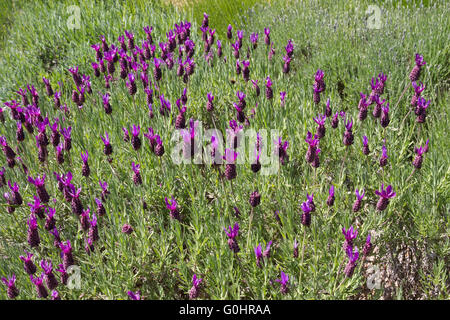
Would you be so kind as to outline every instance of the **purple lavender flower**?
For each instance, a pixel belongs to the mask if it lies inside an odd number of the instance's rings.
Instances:
[[[64,268],[63,264],[59,264],[58,266],[58,270],[57,268],[56,271],[61,273],[60,278],[60,282],[64,285],[66,285],[68,280],[69,276],[67,273],[65,268]]]
[[[273,97],[272,82],[269,76],[266,79],[266,98],[269,100],[271,100]]]
[[[280,283],[281,285],[281,286],[280,290],[282,294],[286,294],[288,293],[288,289],[287,284],[288,286],[289,279],[288,275],[281,271],[281,277],[280,279],[276,279],[275,281]]]
[[[427,63],[424,60],[422,55],[416,53],[415,57],[415,61],[416,65],[413,68],[409,76],[411,81],[417,81],[420,76],[421,71],[421,67]]]
[[[352,208],[354,213],[359,211],[361,207],[361,203],[363,198],[365,194],[365,190],[363,189],[360,194],[358,189],[355,190],[356,199],[354,203]]]
[[[239,225],[236,221],[232,229],[231,224],[228,228],[228,232],[226,228],[224,228],[224,230],[228,238],[228,245],[230,249],[231,250],[235,253],[238,253],[240,250],[239,246],[237,242],[236,238],[238,235],[239,229]]]
[[[301,208],[303,212],[301,216],[301,223],[306,226],[309,227],[311,222],[311,214],[310,214],[312,210],[307,202],[303,202],[301,206]]]
[[[130,300],[141,300],[141,296],[140,291],[138,291],[135,293],[131,291],[128,291],[127,294],[129,296]]]
[[[284,62],[283,67],[282,69],[283,73],[289,73],[290,69],[290,65],[291,59],[289,56],[283,56],[283,58],[282,58]]]
[[[380,197],[376,207],[380,211],[381,211],[385,210],[389,202],[389,199],[395,197],[396,195],[391,185],[388,185],[385,190],[384,188],[384,184],[381,185],[381,190],[376,190],[375,193]]]
[[[329,190],[329,195],[327,199],[327,205],[329,206],[333,206],[335,199],[335,194],[334,187],[332,184]]]
[[[102,96],[103,106],[106,114],[111,114],[112,112],[112,108],[109,100],[110,96],[109,93],[106,93],[106,94]]]
[[[6,158],[9,160],[14,160],[14,159],[16,155],[14,151],[12,149],[8,144],[5,137],[1,136],[0,137],[0,143],[2,146],[3,153],[4,153]]]
[[[105,132],[105,137],[104,137],[100,135],[102,142],[103,140],[104,146],[104,154],[108,156],[112,154],[113,150],[112,145],[110,143],[109,136],[107,132]]]
[[[32,183],[36,188],[38,196],[41,202],[45,203],[49,203],[48,202],[50,198],[48,193],[45,187],[45,178],[46,176],[45,173],[41,179],[39,176],[35,179],[31,178],[33,177],[28,176],[28,182]]]
[[[412,84],[415,93],[414,94],[411,100],[411,105],[414,107],[416,107],[416,111],[415,111],[416,115],[420,115],[419,114],[417,111],[418,110],[417,105],[418,100],[421,95],[421,93],[425,90],[426,86],[421,82],[419,82],[413,81]]]
[[[15,287],[16,277],[14,273],[10,278],[6,279],[5,277],[2,277],[1,280],[7,287],[7,295],[9,299],[15,299],[19,294],[19,290]]]
[[[370,152],[368,144],[368,140],[367,136],[363,136],[363,153],[364,155],[368,155]]]
[[[368,107],[370,104],[370,102],[368,102],[365,95],[361,92],[360,95],[361,98],[358,105],[359,113],[358,117],[360,121],[364,121],[366,119],[368,112]]]
[[[243,31],[244,30],[237,30],[237,39],[238,37],[237,41],[239,45],[239,49],[240,48],[242,47]]]
[[[256,258],[256,264],[259,268],[263,267],[261,265],[261,261],[263,257],[262,251],[261,244],[258,244],[258,246],[254,248],[254,250]]]
[[[20,206],[23,202],[23,199],[19,191],[20,187],[19,186],[15,181],[14,184],[11,184],[10,180],[8,180],[8,185],[10,189],[12,192],[12,204]]]
[[[62,252],[63,258],[63,262],[64,270],[67,270],[70,266],[74,264],[74,260],[72,254],[72,249],[71,244],[69,240],[68,239],[66,243],[61,242],[59,245]]]
[[[101,200],[97,198],[95,198],[95,200],[97,207],[96,212],[98,216],[102,216],[106,214],[106,211],[104,206],[102,200]]]
[[[288,42],[287,46],[285,47],[286,55],[287,57],[291,58],[293,54],[294,47],[292,39],[289,39]]]
[[[353,120],[351,118],[347,123],[346,121],[345,127],[346,129],[344,133],[343,140],[344,145],[348,146],[352,145],[354,141],[354,137],[352,131]]]
[[[261,196],[257,190],[253,192],[250,195],[249,201],[252,207],[256,207],[257,206],[260,204]]]
[[[252,44],[252,48],[255,50],[257,48],[259,35],[257,34],[259,33],[251,33],[250,38],[250,40]]]
[[[364,244],[363,251],[363,256],[364,258],[371,253],[372,249],[371,237],[370,233],[369,233],[366,239],[365,246]]]
[[[264,41],[267,46],[269,46],[271,42],[270,39],[270,28],[264,28],[264,32],[265,36]]]
[[[23,127],[21,122],[19,120],[16,124],[17,126],[16,135],[16,139],[18,143],[22,142],[25,138]]]
[[[374,95],[376,96],[373,96],[372,101],[376,103],[375,104],[374,108],[373,113],[372,112],[373,117],[378,118],[381,116],[382,110],[382,106],[386,101],[385,99],[383,100],[382,101],[378,95]]]
[[[169,209],[170,213],[170,217],[173,219],[180,220],[180,216],[178,208],[178,205],[174,197],[172,197],[170,203],[167,197],[165,197],[165,200],[167,209]]]
[[[249,68],[250,62],[249,60],[244,60],[246,61],[242,61],[243,68],[242,69],[242,74],[245,81],[248,82],[250,79],[250,72]]]
[[[82,169],[82,176],[87,177],[90,175],[90,170],[88,162],[88,152],[86,149],[85,153],[81,152],[81,157],[83,162]]]
[[[230,23],[227,28],[227,37],[230,41],[232,38],[232,27]]]
[[[131,143],[133,147],[134,150],[139,150],[141,146],[141,140],[139,136],[140,130],[140,126],[133,125],[132,128],[132,132]]]
[[[353,248],[353,240],[356,239],[358,232],[357,230],[352,227],[354,226],[349,226],[351,227],[347,230],[344,229],[346,228],[342,228],[342,233],[344,234],[345,240],[343,245],[343,249],[345,253],[349,247],[352,248]]]
[[[207,94],[207,98],[208,100],[206,106],[206,108],[208,112],[212,112],[214,109],[213,101],[214,99],[214,95],[213,97],[212,92],[208,92]]]
[[[68,128],[62,128],[62,133],[64,140],[64,150],[66,151],[70,151],[72,145],[71,142],[71,129],[73,129],[69,126]]]
[[[92,219],[89,220],[90,225],[89,232],[89,240],[93,241],[97,241],[99,240],[98,227],[98,222],[97,217],[95,213],[93,213]]]
[[[128,235],[132,233],[134,230],[132,226],[128,224],[124,224],[122,227],[122,233],[128,234]]]
[[[426,148],[428,148],[428,141],[430,140],[427,140],[427,145],[424,147],[415,148],[415,151],[416,155],[413,161],[413,166],[417,169],[421,169],[423,160],[423,154],[426,153]]]
[[[57,228],[56,227],[52,230],[48,232],[53,235],[54,239],[54,246],[58,248],[59,248],[59,244],[61,243],[61,239]]]
[[[159,135],[155,135],[155,139],[156,143],[154,150],[156,156],[161,157],[164,153],[165,152],[163,144],[161,139]]]
[[[86,208],[88,209],[82,210],[80,217],[80,223],[83,231],[88,231],[90,227],[90,220],[89,216],[90,212],[90,208]]]
[[[357,248],[356,246],[354,251],[353,252],[353,247],[349,247],[351,246],[347,247],[346,252],[349,259],[348,263],[345,268],[344,271],[346,277],[351,277],[353,274],[357,264],[357,261],[359,257],[359,253]]]
[[[54,229],[56,224],[55,215],[56,211],[55,209],[50,207],[46,207],[45,210],[46,215],[46,219],[44,227],[47,231],[53,230]]]
[[[75,189],[75,188],[72,184],[69,192],[71,199],[71,204],[72,212],[77,215],[79,216],[80,215],[83,213],[83,208],[80,197],[81,192],[81,188]]]
[[[197,276],[195,273],[193,276],[192,282],[192,286],[190,290],[189,291],[189,298],[192,300],[197,298],[199,294],[199,288],[201,283],[203,279],[201,278],[197,278]]]
[[[298,246],[299,244],[295,238],[293,246],[293,257],[296,258],[298,257]]]
[[[18,257],[24,262],[24,268],[25,272],[29,275],[35,274],[35,273],[37,270],[36,266],[32,260],[33,254],[28,252],[25,250],[26,256],[27,257],[23,256]]]
[[[426,99],[422,97],[419,97],[417,102],[416,113],[418,116],[415,120],[419,123],[423,123],[425,122],[427,113],[426,112],[428,107],[429,107],[431,100],[426,101]]]
[[[57,290],[53,290],[51,294],[51,300],[58,301],[56,300],[61,300],[60,296]]]
[[[36,278],[33,277],[33,275],[30,275],[30,279],[35,286],[39,298],[46,298],[48,295],[47,289],[45,287],[43,283],[44,279],[44,274],[41,274],[41,276]]]
[[[312,163],[314,160],[316,155],[316,151],[318,147],[318,145],[320,141],[318,138],[317,134],[313,137],[309,130],[305,139],[309,146],[306,154],[306,158],[307,162]]]
[[[217,40],[217,55],[220,59],[221,58],[223,54],[222,51],[222,44],[220,40]]]
[[[68,69],[71,74],[75,84],[77,87],[81,86],[82,82],[82,80],[78,72],[78,67],[76,66]]]
[[[32,213],[27,221],[28,226],[27,241],[31,248],[39,246],[40,242],[40,239],[38,231],[38,226],[36,217],[35,217]]]
[[[48,262],[44,260],[42,260],[40,265],[44,271],[44,278],[47,286],[49,290],[53,290],[54,289],[58,286],[58,282],[54,274],[53,273],[53,267],[51,262]]]
[[[132,169],[134,173],[133,176],[133,181],[135,185],[141,185],[142,183],[142,179],[140,173],[140,165],[133,162],[132,163]]]
[[[380,121],[381,125],[383,128],[387,127],[390,121],[389,116],[389,103],[386,103],[386,106],[382,106],[382,113]]]
[[[324,137],[326,132],[325,125],[326,116],[324,115],[319,114],[317,117],[318,118],[313,118],[314,120],[318,125],[316,132],[317,138],[320,139]]]
[[[227,161],[225,169],[225,177],[229,180],[236,178],[237,174],[236,170],[236,166],[235,162],[237,158],[238,154],[238,153],[233,150],[226,148],[225,150],[225,154],[222,158]]]

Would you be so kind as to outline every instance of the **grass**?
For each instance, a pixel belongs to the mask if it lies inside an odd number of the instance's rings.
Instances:
[[[49,161],[44,167],[38,163],[34,138],[26,133],[20,155],[33,177],[47,173],[46,186],[54,202],[61,238],[72,242],[76,263],[81,269],[81,289],[57,288],[63,299],[126,299],[128,290],[141,290],[144,299],[187,299],[193,273],[204,279],[200,297],[208,299],[411,299],[448,299],[450,286],[448,271],[450,252],[449,229],[449,141],[448,137],[449,63],[450,58],[448,4],[440,0],[422,7],[415,2],[388,1],[378,2],[381,12],[381,29],[368,29],[366,9],[373,2],[297,1],[279,0],[268,5],[258,1],[233,2],[217,1],[197,1],[190,6],[178,8],[160,2],[130,1],[119,4],[113,1],[78,1],[81,14],[80,29],[69,30],[67,9],[74,1],[45,2],[14,2],[15,12],[0,48],[0,102],[19,98],[15,91],[32,82],[40,93],[40,109],[51,118],[64,116],[64,126],[72,126],[73,147],[63,166],[55,163],[53,147],[49,147]],[[143,26],[153,25],[155,42],[165,41],[165,34],[174,24],[186,20],[192,21],[193,39],[196,44],[195,71],[189,83],[186,118],[202,119],[204,128],[216,126],[223,132],[235,114],[232,103],[237,101],[236,90],[247,93],[246,113],[257,105],[255,117],[250,119],[251,129],[277,129],[284,140],[288,140],[290,161],[276,176],[255,175],[247,165],[238,165],[237,176],[232,185],[207,166],[174,165],[169,157],[176,144],[170,139],[174,131],[175,104],[185,84],[165,67],[159,89],[171,103],[173,112],[169,118],[159,116],[159,99],[154,102],[155,118],[149,119],[141,82],[134,102],[122,81],[114,82],[110,90],[113,113],[109,116],[104,113],[98,92],[105,93],[104,82],[94,77],[90,64],[96,58],[91,46],[104,34],[109,44],[126,30],[133,30],[137,41],[144,37]],[[16,275],[21,299],[36,299],[36,293],[18,257],[27,249],[35,254],[34,262],[49,258],[56,266],[61,260],[52,238],[39,220],[41,246],[31,250],[26,240],[28,205],[36,191],[19,167],[6,170],[6,178],[18,184],[25,203],[12,214],[6,214],[6,202],[1,199],[0,276]],[[99,219],[100,238],[90,256],[84,251],[85,235],[57,187],[52,172],[64,172],[73,171],[73,184],[82,188],[82,204],[95,210],[94,198],[100,195],[98,180],[107,181],[111,193],[105,204],[107,215]],[[355,142],[349,149],[344,162],[343,125],[334,130],[327,124],[326,137],[320,141],[320,166],[315,172],[305,160],[307,131],[315,132],[314,117],[321,113],[329,96],[333,113],[342,110],[353,117]],[[381,269],[382,287],[378,290],[367,290],[368,264],[359,263],[353,277],[344,280],[341,228],[351,225],[360,230],[355,244],[361,250],[368,232],[376,233],[372,265]],[[389,102],[391,122],[385,131],[370,116],[362,123],[357,120],[359,92],[370,93],[370,79],[380,72],[388,75],[384,97]],[[419,125],[412,114],[402,122],[410,107],[411,87],[395,109],[396,103],[406,85],[416,52],[422,54],[427,62],[420,79],[428,86],[423,95],[431,101],[426,123]],[[244,31],[244,45],[240,55],[246,55],[250,32],[259,32],[259,48],[251,50],[250,78],[258,79],[263,93],[257,98],[251,85],[235,74],[235,61],[225,34],[228,23]],[[138,153],[122,140],[122,128],[138,123],[143,131],[152,126],[162,138],[166,151],[161,161],[150,151],[147,139]],[[199,29],[204,11],[210,15],[210,26],[218,31],[228,63],[214,57],[212,68],[205,62]],[[75,107],[70,98],[74,86],[68,68],[76,65],[91,77],[93,90],[82,110]],[[63,85],[62,100],[71,108],[69,117],[54,109],[41,80],[45,75],[56,89],[60,80]],[[397,194],[384,212],[375,211],[376,195],[381,183],[391,184]],[[324,70],[327,87],[318,110],[312,100],[314,74],[318,68]],[[301,205],[308,193],[313,193],[317,209],[307,230],[300,222]],[[236,256],[229,250],[224,228],[237,222],[240,226],[238,241],[241,250]],[[430,138],[430,151],[425,155],[423,167],[410,177],[415,147],[423,144]],[[260,270],[256,265],[253,247],[273,242],[272,254]],[[288,39],[293,39],[295,49],[290,74],[282,74],[282,56]],[[174,195],[184,217],[181,222],[170,219],[163,198]],[[15,125],[5,108],[6,121],[0,129],[10,145],[15,147]],[[263,36],[264,27],[269,27],[277,54],[269,62]],[[112,163],[107,163],[100,136],[109,132],[114,150]],[[355,214],[351,211],[355,188],[367,190],[361,211]],[[289,294],[282,295],[275,280],[282,270],[290,276]],[[80,151],[89,150],[90,178],[82,177]],[[142,186],[133,186],[131,161],[141,164]],[[214,125],[205,109],[207,91],[215,96]],[[271,102],[264,98],[264,80],[268,74],[273,81],[274,98]],[[261,204],[253,210],[252,223],[249,196],[256,188],[261,194]],[[384,138],[388,152],[388,166],[381,170],[378,164]],[[329,209],[325,203],[331,183],[336,189],[336,205]],[[361,151],[363,134],[368,136],[371,154],[366,158]],[[127,235],[120,233],[124,222],[133,225],[134,233]],[[287,91],[286,108],[280,106],[279,91]],[[294,238],[300,243],[298,259],[292,256]],[[239,207],[242,216],[235,218],[233,206]],[[274,218],[274,210],[279,210],[281,225]],[[2,285],[0,299],[8,298]]]

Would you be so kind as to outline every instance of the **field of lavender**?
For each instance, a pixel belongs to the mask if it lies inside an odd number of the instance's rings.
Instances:
[[[206,1],[166,1],[28,1],[22,0],[0,3],[0,147],[0,299],[427,299],[450,299],[450,181],[448,119],[450,76],[450,4],[446,1],[300,1],[288,0]]]

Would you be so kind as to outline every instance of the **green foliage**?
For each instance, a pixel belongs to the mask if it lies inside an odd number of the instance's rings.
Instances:
[[[126,299],[128,290],[141,290],[145,299],[187,299],[193,273],[204,279],[201,298],[218,299],[340,299],[361,298],[366,288],[365,266],[359,263],[352,278],[343,280],[344,259],[342,227],[356,226],[359,231],[355,244],[361,251],[369,231],[373,230],[379,235],[373,239],[378,251],[374,264],[382,267],[386,257],[401,244],[426,244],[426,253],[436,258],[430,268],[421,271],[418,294],[414,297],[406,285],[401,287],[392,296],[401,299],[422,296],[449,299],[449,276],[442,271],[449,265],[449,157],[448,120],[449,84],[448,4],[443,0],[421,7],[414,4],[399,6],[399,1],[378,2],[381,9],[381,29],[367,29],[367,7],[373,1],[272,1],[270,5],[260,1],[199,1],[182,10],[156,1],[80,1],[81,29],[67,29],[68,9],[74,1],[34,1],[0,5],[2,10],[14,12],[14,18],[0,17],[9,20],[0,52],[0,102],[19,98],[15,91],[32,82],[40,93],[40,109],[52,119],[59,116],[64,127],[72,126],[72,148],[63,165],[56,164],[53,147],[49,146],[49,161],[45,166],[38,163],[34,136],[28,134],[19,147],[20,156],[33,177],[47,173],[47,190],[55,199],[56,219],[63,240],[71,240],[77,265],[81,267],[82,289],[58,288],[63,299]],[[155,44],[166,40],[165,34],[176,22],[193,21],[191,38],[196,42],[195,71],[188,85],[187,117],[202,120],[205,128],[217,127],[224,132],[235,113],[232,103],[237,101],[236,90],[247,93],[246,115],[255,107],[255,116],[249,119],[251,129],[278,129],[283,139],[289,141],[289,161],[276,176],[255,175],[247,165],[238,165],[238,175],[231,185],[209,166],[175,165],[171,160],[173,123],[177,111],[175,103],[185,86],[175,73],[164,68],[158,91],[171,101],[173,113],[167,119],[158,113],[160,105],[156,92],[153,107],[156,116],[150,120],[140,79],[135,99],[131,98],[123,81],[113,81],[110,91],[105,89],[103,78],[94,78],[90,63],[96,59],[91,44],[99,43],[101,34],[112,44],[126,30],[134,31],[137,45],[144,37],[143,26],[152,25]],[[60,261],[59,250],[53,246],[53,238],[43,227],[44,221],[38,221],[42,245],[31,251],[26,241],[28,205],[36,191],[19,167],[6,169],[6,179],[19,183],[24,205],[7,215],[5,198],[0,199],[0,276],[16,274],[21,299],[36,298],[35,290],[24,272],[19,256],[27,249],[35,254],[34,262],[50,258],[56,266]],[[53,172],[63,172],[72,171],[74,184],[82,188],[82,204],[95,210],[95,198],[100,196],[99,180],[108,182],[110,194],[105,204],[107,214],[99,219],[100,239],[90,256],[85,251],[85,235],[57,187]],[[307,131],[315,132],[314,117],[323,112],[329,96],[333,113],[344,110],[354,119],[355,143],[347,151],[342,142],[343,128],[342,119],[337,129],[332,129],[327,121],[325,137],[320,141],[320,167],[315,170],[305,161]],[[383,71],[388,77],[383,97],[389,101],[391,122],[385,131],[370,115],[363,123],[357,120],[359,92],[370,93],[370,80]],[[240,55],[245,57],[252,32],[259,32],[259,47],[250,50],[250,78],[259,80],[262,96],[256,97],[252,85],[235,74],[235,60],[225,33],[229,23],[236,29],[244,29],[244,44]],[[423,94],[431,103],[425,124],[417,124],[413,113],[405,118],[410,108],[411,86],[396,105],[409,79],[416,52],[422,54],[427,62],[420,79],[427,87]],[[210,67],[205,61],[199,28],[205,11],[209,14],[210,27],[216,28],[227,62],[214,57]],[[70,101],[74,85],[68,68],[76,66],[92,80],[93,94],[88,96],[81,110]],[[42,76],[49,78],[54,89],[59,90],[58,81],[63,84],[61,101],[70,107],[70,116],[53,108],[53,100],[45,95]],[[156,158],[142,134],[149,126],[161,135],[166,151],[162,159]],[[397,194],[383,213],[375,210],[376,194],[382,183],[391,184]],[[300,204],[306,200],[306,192],[313,193],[317,209],[307,230],[300,223]],[[142,148],[137,152],[122,140],[122,127],[141,125]],[[319,68],[325,71],[326,91],[318,108],[312,101],[314,74]],[[236,256],[228,249],[224,226],[240,223],[238,242],[241,250]],[[424,144],[428,138],[431,144],[422,168],[411,175],[414,148]],[[272,256],[264,261],[262,270],[256,266],[253,247],[273,242]],[[282,58],[288,39],[294,39],[294,54],[290,74],[282,74]],[[173,196],[178,200],[183,218],[182,222],[170,219],[163,198]],[[5,107],[6,121],[0,132],[15,149],[15,124]],[[355,188],[367,190],[361,211],[355,214],[351,211]],[[290,292],[283,297],[275,280],[282,270],[290,276]],[[264,43],[264,27],[270,27],[276,53],[272,61],[267,60],[268,50]],[[109,133],[114,150],[111,164],[105,158],[100,134]],[[143,186],[136,187],[132,180],[131,162],[140,163]],[[82,177],[80,152],[89,151],[90,178]],[[264,81],[269,74],[274,84],[274,97],[271,102],[264,98]],[[100,94],[111,93],[112,115],[105,115]],[[248,198],[256,188],[262,194],[261,205],[252,210]],[[384,138],[388,152],[388,165],[381,170],[378,163]],[[216,97],[213,118],[205,109],[208,91]],[[327,208],[326,201],[331,183],[336,187],[335,207]],[[361,152],[363,135],[368,136],[371,153],[367,158]],[[126,235],[120,231],[125,222],[133,226],[134,234]],[[299,258],[293,258],[293,239],[299,242]],[[280,91],[287,91],[286,107],[280,107]],[[365,298],[379,298],[382,293],[373,290]],[[242,216],[234,217],[233,206],[239,207]],[[279,210],[280,224],[274,217],[274,210]],[[0,298],[7,298],[2,284]],[[0,161],[7,164],[2,153]]]

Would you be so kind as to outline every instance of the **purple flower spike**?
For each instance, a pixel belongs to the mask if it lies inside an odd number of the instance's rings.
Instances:
[[[231,224],[228,228],[228,231],[225,227],[224,230],[228,238],[228,243],[230,250],[232,250],[234,253],[238,253],[240,250],[239,246],[236,240],[237,235],[238,236],[239,229],[239,225],[236,221],[232,229]]]
[[[363,136],[363,141],[362,139],[363,147],[363,154],[365,155],[367,155],[371,152],[370,151],[368,144],[368,140],[367,136]]]
[[[327,199],[327,205],[329,206],[333,206],[335,199],[335,192],[334,187],[332,184],[329,190],[329,195]]]
[[[39,246],[40,242],[40,239],[38,231],[38,226],[36,218],[32,213],[27,221],[28,227],[27,240],[31,248]]]
[[[282,294],[287,294],[288,290],[287,286],[289,281],[289,276],[282,271],[281,272],[281,277],[280,279],[276,279],[275,281],[280,283],[281,285],[281,286],[280,290]]]
[[[393,192],[393,189],[391,185],[388,185],[385,190],[384,188],[384,184],[381,185],[381,190],[376,190],[374,193],[380,197],[378,202],[377,203],[377,208],[380,212],[381,211],[385,210],[388,204],[390,199],[396,196],[396,194],[397,193]]]
[[[387,155],[387,149],[385,145],[385,143],[382,148],[382,154],[379,160],[379,163],[381,167],[384,167],[387,163],[388,156]]]
[[[129,296],[130,300],[141,300],[140,290],[135,293],[131,291],[128,291],[127,294]]]
[[[361,207],[361,203],[365,193],[365,192],[364,188],[360,193],[358,189],[355,190],[356,199],[353,205],[353,212],[357,212],[359,211]]]
[[[258,244],[258,246],[254,248],[254,250],[256,258],[256,263],[259,268],[261,268],[261,260],[263,257],[262,251],[261,244]]]
[[[44,274],[41,274],[41,276],[36,278],[35,278],[31,275],[30,274],[30,279],[32,282],[36,287],[37,294],[39,298],[45,298],[48,296],[48,292],[43,283],[44,281]]]
[[[100,137],[104,144],[104,154],[108,156],[112,154],[113,150],[112,145],[110,143],[109,136],[107,132],[105,132],[105,137],[104,137],[100,135]]]
[[[270,39],[270,28],[264,28],[264,31],[265,37],[264,41],[267,46],[269,46],[271,42]]]
[[[72,254],[72,249],[71,244],[69,240],[68,239],[66,243],[61,242],[59,245],[62,252],[63,258],[63,265],[65,270],[67,270],[70,266],[74,264],[74,262]]]
[[[369,233],[366,239],[365,246],[364,244],[363,251],[363,256],[364,258],[371,253],[372,249],[371,237],[370,233]]]
[[[417,81],[420,76],[421,71],[421,67],[426,64],[422,55],[416,53],[415,57],[415,61],[416,65],[413,68],[409,76],[411,81]]]
[[[41,263],[41,267],[44,271],[44,278],[46,283],[49,290],[53,290],[54,289],[58,286],[58,282],[54,274],[53,273],[53,267],[51,262],[48,262],[44,260],[42,260]]]
[[[413,166],[417,169],[421,169],[423,160],[423,156],[428,150],[428,146],[429,140],[427,140],[426,145],[423,147],[415,148],[415,151],[416,155],[413,161]]]
[[[180,213],[179,215],[178,205],[174,197],[172,197],[170,203],[167,197],[165,197],[166,207],[166,208],[170,210],[170,217],[173,219],[180,220]]]
[[[189,291],[189,298],[192,300],[197,298],[199,294],[199,288],[201,283],[203,279],[201,278],[197,278],[197,276],[195,273],[193,276],[192,282],[192,286],[190,290]]]
[[[312,210],[307,202],[303,202],[301,206],[303,213],[301,216],[301,223],[306,226],[309,227],[311,222],[311,214],[310,214]]]
[[[10,278],[6,279],[5,277],[2,277],[1,280],[7,287],[7,295],[9,299],[15,299],[19,294],[19,290],[15,287],[16,277],[14,273]]]
[[[355,247],[355,251],[353,251],[353,247],[347,247],[346,252],[349,259],[348,263],[345,268],[344,271],[346,277],[351,277],[353,274],[355,268],[356,268],[358,257],[359,259],[359,253],[357,247]]]
[[[26,256],[27,257],[23,256],[18,257],[24,262],[24,269],[27,274],[30,275],[34,274],[37,270],[36,266],[32,260],[33,254],[28,252],[25,249]]]

